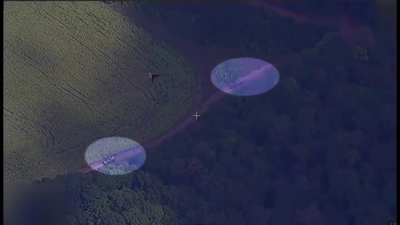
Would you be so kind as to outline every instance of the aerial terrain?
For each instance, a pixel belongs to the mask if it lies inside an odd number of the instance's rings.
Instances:
[[[366,225],[389,224],[397,219],[396,168],[396,0],[336,1],[292,0],[202,1],[135,1],[62,2],[5,2],[4,31],[4,116],[5,196],[8,200],[5,225],[283,225]],[[241,56],[260,59],[273,65],[280,79],[267,91],[255,96],[242,96],[223,93],[210,80],[213,69],[222,63]],[[83,169],[86,165],[83,155],[90,144],[102,138],[113,136],[125,137],[141,143],[146,152],[146,159],[142,167],[127,174],[115,176]],[[149,79],[148,73],[161,74],[155,80]]]

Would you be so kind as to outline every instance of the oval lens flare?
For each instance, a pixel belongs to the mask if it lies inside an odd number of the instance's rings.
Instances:
[[[146,158],[146,154],[144,148],[138,143],[128,138],[120,137],[105,137],[107,138],[102,138],[89,145],[85,153],[85,159],[90,168],[104,174],[111,175],[122,175],[127,174],[140,168],[144,163]]]
[[[277,69],[272,64],[260,59],[244,57],[245,58],[236,58],[227,60],[219,64],[212,70],[211,77],[211,81],[215,87],[226,93],[238,96],[250,96],[262,94],[271,90],[274,86],[278,84],[280,75]]]

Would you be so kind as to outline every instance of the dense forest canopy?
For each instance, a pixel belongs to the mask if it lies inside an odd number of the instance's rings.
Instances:
[[[226,96],[203,114],[200,121],[167,141],[149,153],[147,162],[141,171],[122,177],[111,177],[95,173],[85,174],[74,174],[38,181],[30,186],[26,196],[21,199],[18,208],[26,220],[17,225],[52,224],[47,217],[32,219],[41,211],[52,210],[69,225],[103,225],[134,224],[139,221],[141,225],[307,225],[325,224],[372,225],[386,223],[396,218],[396,109],[394,41],[390,30],[374,35],[376,45],[352,45],[344,39],[337,28],[306,24],[298,27],[294,20],[254,7],[239,9],[235,5],[221,13],[210,6],[196,12],[189,9],[179,15],[181,5],[166,11],[165,5],[150,4],[141,6],[152,12],[157,11],[162,18],[167,17],[163,24],[185,38],[194,37],[193,42],[198,42],[202,45],[238,45],[244,55],[255,55],[264,59],[278,55],[287,55],[282,64],[276,65],[282,77],[280,83],[265,95],[249,97]],[[213,23],[205,18],[209,17],[217,21],[234,19],[238,11],[247,16],[241,27],[255,32],[242,32],[238,35],[226,37],[224,32],[230,29],[222,23]],[[269,28],[279,26],[284,30],[299,29],[295,36],[289,37]],[[257,34],[255,26],[271,30],[271,35]],[[368,25],[374,32],[380,28],[376,24]],[[61,193],[61,199],[51,197],[53,192]],[[49,199],[46,205],[35,198]],[[197,28],[200,36],[189,33]],[[306,1],[306,4],[318,4],[318,1]],[[232,21],[231,27],[235,27],[239,19]],[[181,21],[179,25],[168,21]],[[207,30],[214,34],[208,36]],[[197,26],[190,27],[191,22]]]

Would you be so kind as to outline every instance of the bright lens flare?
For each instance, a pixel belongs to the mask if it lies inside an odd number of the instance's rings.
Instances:
[[[85,155],[85,159],[90,168],[104,174],[111,175],[122,175],[127,174],[138,169],[143,166],[146,158],[146,154],[144,149],[141,145],[134,141],[130,139],[122,137],[107,137],[98,140],[88,146]]]

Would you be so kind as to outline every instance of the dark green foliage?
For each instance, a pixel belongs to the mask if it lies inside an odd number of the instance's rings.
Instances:
[[[248,98],[236,97],[226,97],[205,112],[198,124],[194,125],[149,153],[147,161],[143,171],[124,177],[107,177],[96,174],[69,176],[46,181],[39,185],[61,185],[69,194],[75,206],[58,212],[77,224],[122,224],[134,224],[137,219],[148,225],[148,221],[158,221],[153,225],[263,225],[267,224],[292,225],[369,225],[382,224],[396,217],[395,146],[395,77],[391,63],[381,56],[386,50],[380,44],[368,51],[369,60],[360,61],[352,46],[348,46],[335,32],[326,33],[319,42],[289,57],[278,67],[282,78],[279,84],[267,94]],[[280,45],[271,45],[272,51],[280,51]],[[244,47],[244,52],[253,53],[252,48]],[[210,41],[223,42],[220,38],[212,37]],[[269,52],[263,52],[263,57],[269,56]]]
[[[71,175],[57,178],[53,180],[43,180],[32,185],[28,192],[25,192],[18,204],[16,213],[13,217],[15,224],[22,225],[50,225],[54,224],[71,225],[98,225],[139,224],[149,225],[156,224],[174,224],[175,218],[174,212],[165,205],[168,201],[169,189],[163,185],[155,178],[139,172],[135,176],[111,177],[97,174]]]
[[[352,224],[356,225],[373,224],[395,217],[395,163],[395,99],[393,93],[394,74],[384,73],[391,65],[378,58],[378,62],[361,61],[353,55],[353,49],[333,33],[328,33],[314,48],[304,51],[294,60],[290,60],[282,67],[280,84],[268,94],[249,98],[226,98],[207,112],[210,116],[203,118],[201,128],[178,136],[161,148],[147,168],[151,173],[158,174],[164,181],[183,190],[177,198],[190,199],[176,202],[178,211],[183,213],[179,217],[187,225],[191,221],[200,221],[205,224],[311,224]],[[190,164],[195,158],[202,167],[197,174],[190,173]],[[370,59],[377,56],[370,50]],[[157,162],[164,162],[162,168]]]
[[[243,54],[248,54],[250,51],[253,56],[262,56],[266,54],[269,56],[284,54],[312,47],[322,36],[327,29],[306,24],[299,24],[290,19],[278,17],[275,13],[258,8],[244,3],[228,1],[193,1],[192,4],[185,4],[184,1],[175,1],[168,3],[161,1],[143,1],[136,5],[136,13],[131,16],[145,18],[145,20],[160,21],[165,28],[182,39],[189,40],[195,44],[206,46],[232,48],[240,49]],[[301,33],[307,35],[298,35]]]

